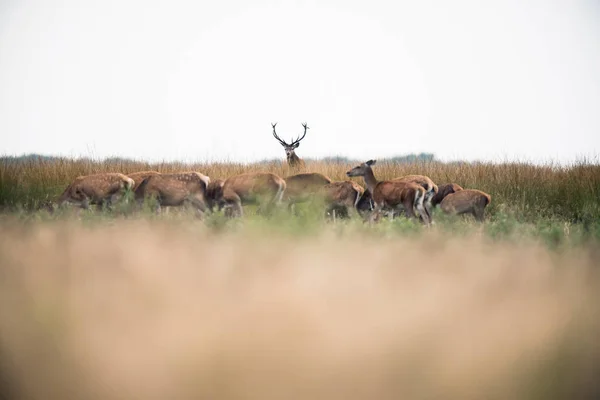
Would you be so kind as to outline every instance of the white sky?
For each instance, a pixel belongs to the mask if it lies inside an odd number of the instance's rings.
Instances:
[[[563,161],[600,154],[600,3],[594,0],[410,1],[316,1],[168,1],[0,0],[0,154],[9,155],[34,152],[55,155],[104,157],[119,156],[151,160],[220,160],[243,161],[285,157],[283,149],[271,136],[271,122],[278,122],[278,133],[286,140],[301,133],[303,120],[311,127],[296,153],[302,157],[337,155],[367,159],[417,152],[432,152],[441,159]]]

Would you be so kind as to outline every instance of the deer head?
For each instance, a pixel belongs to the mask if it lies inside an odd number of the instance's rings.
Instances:
[[[371,166],[375,164],[377,160],[370,160],[357,166],[348,171],[347,171],[346,175],[350,177],[365,176],[366,172],[371,170]]]
[[[273,130],[273,135],[278,142],[284,147],[288,160],[292,159],[296,156],[294,150],[299,147],[300,142],[306,135],[308,127],[306,123],[302,124],[304,130],[303,134],[289,144],[283,140],[279,138],[279,137],[276,133],[276,123],[272,124]]]

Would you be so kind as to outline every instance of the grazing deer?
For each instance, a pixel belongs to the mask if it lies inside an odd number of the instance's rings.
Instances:
[[[288,165],[293,169],[304,169],[305,165],[304,161],[295,154],[295,149],[299,147],[300,142],[306,135],[308,127],[306,123],[301,124],[304,128],[304,133],[295,140],[294,140],[289,144],[281,139],[279,137],[276,133],[276,127],[277,123],[272,124],[273,130],[273,135],[285,149],[287,161]]]
[[[247,173],[233,176],[225,180],[217,180],[209,185],[208,195],[210,208],[218,205],[219,209],[225,207],[225,215],[243,217],[243,210],[242,205],[249,204],[259,204],[259,207],[265,206],[268,212],[272,205],[281,203],[282,197],[286,188],[286,181],[273,173],[262,173]]]
[[[75,204],[84,209],[88,209],[91,204],[97,205],[101,207],[106,204],[109,208],[115,203],[122,198],[126,191],[131,190],[134,185],[134,180],[120,173],[101,173],[97,174],[77,177],[65,190],[58,199],[58,205],[61,207],[68,203]]]
[[[292,210],[295,204],[307,201],[314,197],[319,192],[323,189],[324,186],[331,183],[331,179],[324,175],[319,173],[299,173],[285,178],[286,188],[283,201],[287,203],[289,208]]]
[[[438,187],[429,177],[422,175],[408,175],[392,179],[392,181],[410,182],[415,183],[423,187],[425,190],[424,208],[430,221],[433,222],[432,217],[432,211],[433,207],[432,202],[432,198],[436,195],[438,191]]]
[[[441,203],[444,198],[450,194],[451,194],[464,189],[460,185],[453,183],[449,183],[440,186],[438,191],[433,197],[431,201],[433,207],[434,207]]]
[[[156,171],[139,171],[141,172],[137,172],[126,175],[130,178],[133,179],[135,183],[134,184],[133,191],[135,191],[142,181],[148,177],[155,175],[160,175],[160,173]]]
[[[463,189],[459,185],[453,184],[447,184],[439,188],[443,195],[435,198],[434,202],[440,204],[440,208],[446,213],[455,215],[466,214],[472,214],[477,221],[483,221],[485,209],[491,202],[491,196],[479,190],[471,189]]]
[[[201,214],[206,212],[206,206],[205,199],[208,185],[211,182],[209,177],[197,172],[182,172],[184,173],[160,174],[151,174],[142,181],[135,190],[135,197],[140,205],[146,198],[153,198],[156,202],[156,211],[159,211],[162,206],[186,206],[191,205]]]
[[[415,209],[422,218],[423,222],[428,225],[430,221],[424,208],[425,188],[412,182],[400,181],[378,181],[375,177],[371,166],[375,164],[376,160],[370,160],[355,167],[347,172],[347,176],[352,177],[363,176],[367,189],[370,193],[373,199],[374,207],[374,213],[373,220],[377,220],[385,207],[398,210],[403,209],[409,218],[416,218]]]
[[[352,181],[348,180],[346,181],[336,181],[325,185],[321,190],[321,192],[324,196],[325,201],[328,206],[327,213],[331,215],[335,212],[335,215],[341,217],[350,217],[350,210],[357,210],[357,205],[362,196],[365,191],[363,187]]]

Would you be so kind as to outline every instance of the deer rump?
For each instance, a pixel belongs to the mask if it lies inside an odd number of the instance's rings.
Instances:
[[[58,201],[59,205],[66,203],[76,204],[83,208],[87,208],[90,205],[111,205],[120,199],[126,190],[130,190],[133,185],[133,180],[119,173],[108,173],[104,174],[81,176],[77,177],[64,191],[60,196]]]

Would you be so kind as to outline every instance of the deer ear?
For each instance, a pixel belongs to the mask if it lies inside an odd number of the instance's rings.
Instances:
[[[293,147],[294,149],[299,147],[299,143],[295,143]]]
[[[368,160],[366,163],[366,165],[370,166],[375,164],[376,162],[376,160]]]

